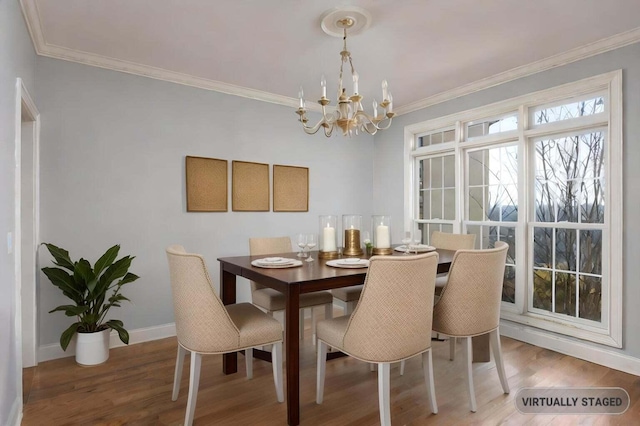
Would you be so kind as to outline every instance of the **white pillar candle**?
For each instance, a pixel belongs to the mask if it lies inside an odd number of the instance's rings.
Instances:
[[[380,225],[376,227],[376,248],[390,248],[390,236],[389,227],[384,225]]]
[[[335,228],[328,226],[323,229],[323,245],[322,252],[334,252],[337,250],[336,245],[336,233]]]

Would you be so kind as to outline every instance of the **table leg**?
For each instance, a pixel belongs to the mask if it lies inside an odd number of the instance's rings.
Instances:
[[[489,334],[483,334],[472,338],[473,354],[473,362],[490,362],[490,345]]]
[[[291,284],[286,295],[285,328],[286,327],[285,339],[286,351],[286,367],[287,393],[286,397],[287,407],[287,417],[289,425],[299,425],[300,421],[299,370],[299,299],[300,289],[298,284]]]
[[[226,271],[221,267],[220,272],[220,284],[221,282],[220,293],[221,299],[224,305],[232,304],[236,302],[236,276],[230,272]],[[237,372],[237,352],[223,354],[223,374],[232,374]]]

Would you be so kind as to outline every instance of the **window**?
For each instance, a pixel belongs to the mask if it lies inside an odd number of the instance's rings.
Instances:
[[[464,168],[466,176],[465,196],[467,209],[465,213],[464,227],[469,234],[476,234],[476,248],[487,248],[494,247],[496,241],[506,241],[509,245],[502,297],[503,302],[515,303],[515,284],[516,270],[515,266],[516,240],[516,224],[518,220],[518,193],[517,189],[518,175],[518,148],[516,144],[507,145],[466,151],[467,160]]]
[[[406,229],[419,229],[425,242],[434,230],[476,234],[476,248],[492,248],[497,240],[509,243],[502,293],[502,318],[540,328],[621,348],[622,322],[622,181],[621,72],[617,71],[581,81],[407,127],[407,160],[404,167],[411,198],[406,204]]]

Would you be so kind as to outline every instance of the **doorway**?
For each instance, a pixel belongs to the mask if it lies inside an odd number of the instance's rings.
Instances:
[[[19,340],[18,345],[21,349],[22,368],[37,366],[38,336],[38,296],[37,287],[38,271],[37,253],[39,237],[39,147],[40,119],[38,111],[22,80],[17,78],[16,115],[16,150],[15,236],[16,316],[16,336]]]

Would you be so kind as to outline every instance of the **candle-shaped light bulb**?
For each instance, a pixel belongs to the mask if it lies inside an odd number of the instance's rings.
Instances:
[[[324,75],[322,75],[321,79],[322,97],[325,98],[326,98],[326,80]]]
[[[338,97],[339,99],[342,94],[343,90],[343,85],[342,78],[339,79],[338,90]]]
[[[354,71],[352,78],[353,78],[353,88],[354,94],[358,94],[358,85],[359,77],[358,73]]]
[[[373,114],[374,118],[377,117],[378,114],[377,111],[378,104],[376,100],[374,98],[372,105],[373,103]]]
[[[304,94],[302,86],[300,86],[299,93],[298,92],[299,98],[299,107],[304,109],[304,100],[303,98]]]
[[[388,98],[388,84],[386,80],[386,79],[382,81],[382,89],[383,101],[387,100]]]
[[[389,99],[388,112],[393,112],[393,98],[391,94],[389,92]]]

